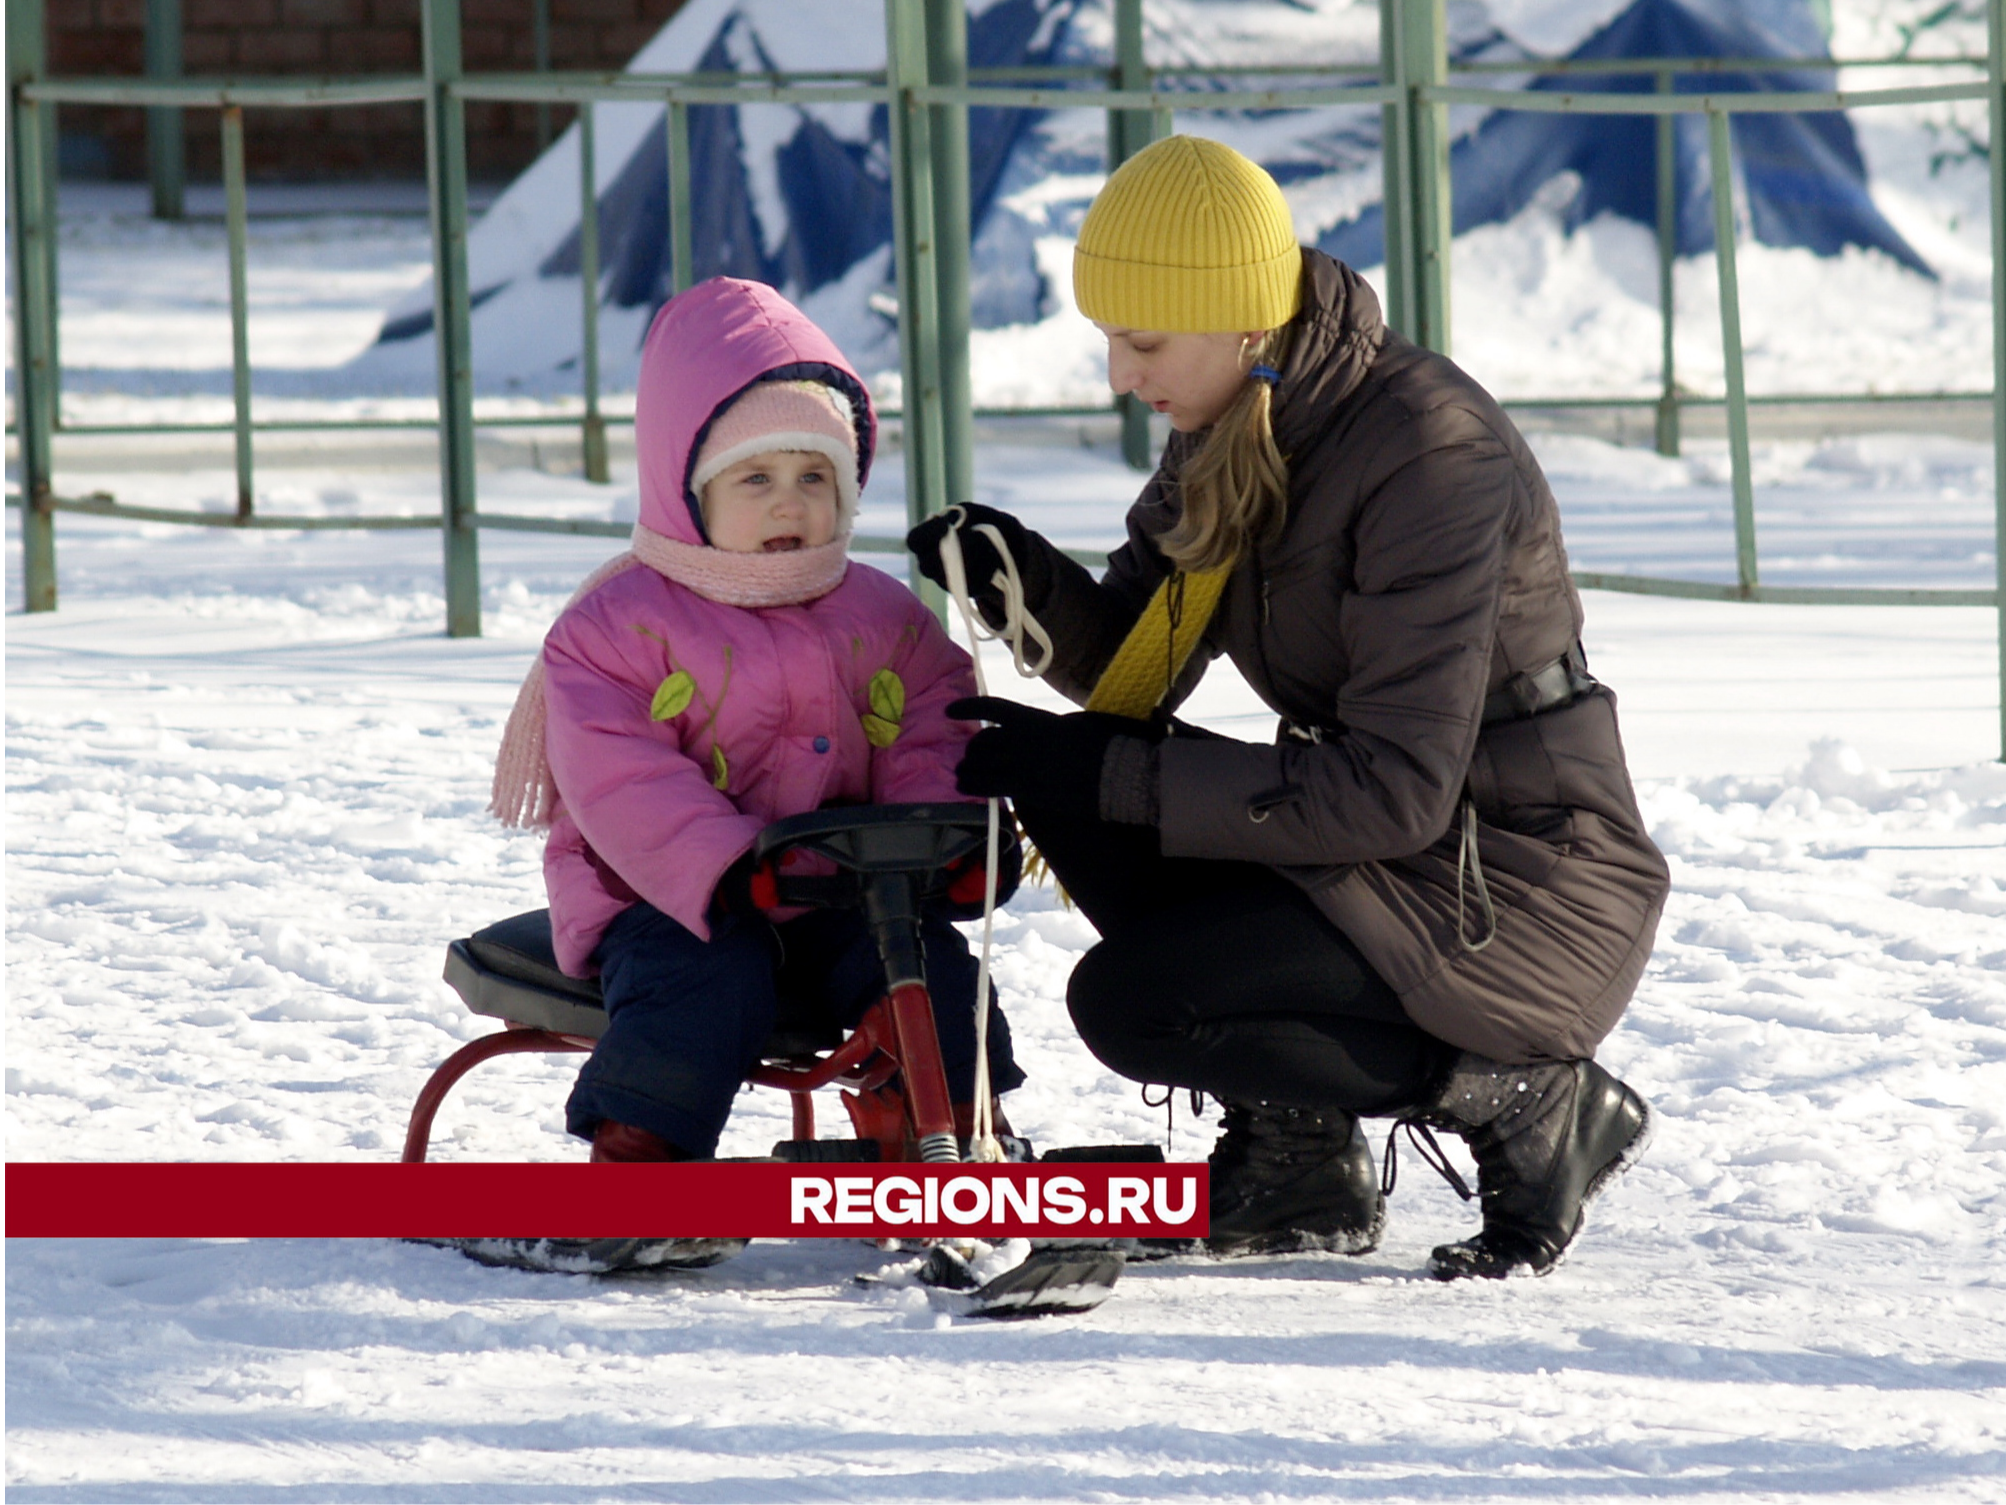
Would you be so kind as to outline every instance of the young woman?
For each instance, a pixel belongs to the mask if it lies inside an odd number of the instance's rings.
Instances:
[[[1172,136],[1114,173],[1082,224],[1074,296],[1108,340],[1110,384],[1167,415],[1174,433],[1099,581],[1003,513],[971,507],[969,521],[996,524],[1024,576],[1027,606],[1055,641],[1047,679],[1086,710],[1061,717],[994,699],[949,708],[987,721],[958,768],[963,793],[1008,796],[1055,876],[1104,937],[1072,975],[1068,1003],[1088,1048],[1124,1076],[1209,1091],[1226,1109],[1213,1163],[1212,1244],[1218,1251],[1375,1247],[1384,1203],[1359,1116],[1398,1118],[1426,1154],[1435,1128],[1463,1136],[1478,1163],[1483,1230],[1433,1252],[1439,1277],[1545,1273],[1576,1237],[1584,1203],[1636,1158],[1649,1134],[1648,1106],[1590,1058],[1622,1013],[1647,960],[1669,877],[1635,806],[1610,692],[1588,675],[1555,502],[1529,450],[1496,403],[1458,367],[1387,329],[1372,291],[1350,268],[1297,244],[1281,192],[1263,169],[1218,143]],[[1222,653],[1282,720],[1272,746],[1197,734],[1168,715]],[[968,575],[993,623],[1004,611],[987,534],[961,534]],[[922,570],[939,580],[943,518],[910,536]]]

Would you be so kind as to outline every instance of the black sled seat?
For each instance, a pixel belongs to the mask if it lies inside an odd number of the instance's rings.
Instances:
[[[559,969],[555,957],[547,908],[515,915],[450,943],[443,977],[474,1014],[496,1018],[522,1028],[536,1028],[596,1040],[603,1032],[607,1021],[598,981],[569,977]]]
[[[561,972],[555,957],[547,908],[512,916],[449,944],[444,978],[474,1014],[499,1019],[517,1028],[537,1029],[587,1040],[598,1040],[608,1021],[597,979],[578,979]],[[842,1031],[783,998],[781,1016],[762,1053],[766,1059],[797,1059],[840,1045]]]

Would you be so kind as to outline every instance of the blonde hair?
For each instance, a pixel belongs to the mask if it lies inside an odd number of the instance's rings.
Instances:
[[[1157,541],[1166,559],[1187,573],[1226,568],[1256,546],[1274,541],[1287,518],[1288,464],[1276,445],[1272,425],[1273,383],[1250,376],[1212,427],[1199,451],[1182,467],[1177,481],[1183,507],[1178,523]],[[1267,332],[1247,347],[1252,364],[1278,369],[1285,363],[1292,340],[1292,324]]]

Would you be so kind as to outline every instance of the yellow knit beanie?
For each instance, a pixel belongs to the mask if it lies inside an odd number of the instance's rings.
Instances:
[[[1293,317],[1299,307],[1301,259],[1290,212],[1277,183],[1263,168],[1231,148],[1204,138],[1176,135],[1154,143],[1124,163],[1097,194],[1082,224],[1074,259],[1074,295],[1081,313],[1096,322],[1133,329],[1169,332],[1253,331],[1277,328]]]

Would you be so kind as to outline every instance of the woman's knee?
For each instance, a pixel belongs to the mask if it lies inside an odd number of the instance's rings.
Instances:
[[[1136,1080],[1149,1080],[1148,1065],[1158,1054],[1155,1047],[1168,1032],[1161,1010],[1168,1000],[1164,989],[1145,979],[1137,949],[1111,938],[1090,949],[1074,969],[1067,987],[1067,1006],[1081,1040],[1098,1060],[1118,1073]]]

